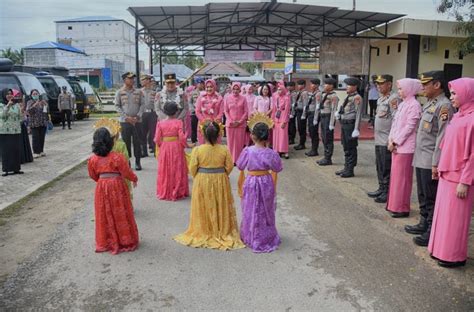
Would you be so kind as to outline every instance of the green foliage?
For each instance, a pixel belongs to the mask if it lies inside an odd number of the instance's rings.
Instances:
[[[171,51],[167,49],[162,49],[162,60],[164,64],[183,64],[190,68],[190,69],[194,70],[202,66],[204,62],[203,57],[195,55],[195,53],[191,51],[192,52],[187,52],[180,55],[175,51]],[[159,64],[160,53],[156,52],[153,57],[153,64]]]
[[[24,53],[23,49],[17,50],[15,50],[11,48],[8,48],[0,50],[0,57],[6,58],[10,59],[13,63],[17,65],[21,65],[24,64]]]
[[[262,63],[249,62],[245,62],[243,63],[238,63],[239,67],[240,66],[250,73],[250,75],[254,75],[261,71],[262,69]]]
[[[474,24],[473,19],[474,5],[472,0],[441,0],[438,5],[437,9],[439,13],[447,14],[454,17],[458,21],[458,25],[456,26],[455,31],[460,34],[465,34],[467,37],[463,39],[456,42],[456,46],[459,52],[465,55],[469,54],[474,52]]]

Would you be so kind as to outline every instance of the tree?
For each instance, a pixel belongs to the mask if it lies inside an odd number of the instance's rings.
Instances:
[[[184,54],[178,54],[176,51],[165,48],[162,51],[162,60],[164,64],[183,64],[190,68],[190,69],[194,70],[202,66],[204,62],[203,58],[194,54],[194,52],[187,52]],[[153,64],[159,64],[160,53],[156,52],[153,57]]]
[[[262,63],[249,62],[246,62],[242,63],[238,63],[238,65],[245,69],[247,71],[252,75],[254,75],[262,70]]]
[[[438,5],[437,9],[439,13],[447,14],[454,17],[459,22],[455,29],[456,33],[466,34],[467,38],[461,40],[456,42],[457,49],[461,54],[466,55],[474,52],[474,23],[473,21],[474,5],[472,0],[441,0]]]
[[[17,50],[15,50],[11,48],[6,48],[8,49],[4,49],[0,50],[0,57],[7,58],[11,60],[14,64],[21,65],[24,63],[24,53],[23,49]]]

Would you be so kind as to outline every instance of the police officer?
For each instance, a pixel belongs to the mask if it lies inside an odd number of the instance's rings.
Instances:
[[[67,90],[67,86],[62,86],[62,92],[59,94],[58,99],[58,108],[60,112],[62,120],[62,128],[64,131],[66,121],[67,119],[68,129],[71,130],[72,111],[75,110],[75,97]]]
[[[144,111],[142,117],[142,132],[141,130],[142,138],[142,157],[148,157],[148,148],[150,149],[149,153],[154,154],[155,149],[154,138],[157,121],[157,118],[154,107],[154,100],[156,96],[156,92],[154,88],[151,80],[152,76],[147,74],[141,76],[142,94],[143,92]]]
[[[321,97],[321,93],[319,89],[321,83],[320,79],[311,79],[310,82],[310,92],[308,92],[308,100],[303,110],[303,116],[305,116],[307,121],[307,125],[309,133],[311,140],[311,150],[304,154],[309,157],[319,156],[318,150],[319,144],[319,136],[318,125],[313,123],[316,109],[317,103],[319,103]]]
[[[124,80],[124,86],[116,92],[115,101],[115,106],[117,111],[120,115],[121,131],[121,135],[127,147],[128,152],[130,159],[132,154],[131,146],[133,141],[133,154],[135,158],[135,169],[140,170],[142,169],[140,161],[141,157],[141,140],[139,136],[139,133],[141,126],[142,115],[145,108],[143,98],[143,94],[141,90],[134,87],[134,84],[136,75],[132,72],[127,72],[122,75],[122,79]]]
[[[439,145],[444,135],[445,129],[454,112],[453,108],[449,100],[445,95],[446,88],[446,84],[443,71],[431,71],[422,74],[420,79],[423,86],[424,93],[428,101],[423,107],[421,120],[417,131],[416,144],[413,163],[416,174],[418,199],[420,210],[420,219],[419,223],[413,226],[406,226],[405,231],[411,234],[419,234],[420,236],[414,237],[414,243],[420,246],[428,246],[437,191],[438,179],[438,173],[437,168],[440,156],[440,150]]]
[[[344,168],[336,172],[336,174],[343,178],[354,177],[354,168],[357,164],[357,150],[359,133],[359,127],[361,115],[361,110],[362,98],[357,91],[360,81],[358,78],[350,77],[344,80],[347,86],[347,96],[342,104],[340,104],[338,109],[335,114],[336,118],[340,120],[341,128],[341,142],[343,146],[345,158]]]
[[[195,90],[193,90],[189,99],[189,104],[188,104],[191,115],[191,142],[196,144],[197,140],[197,135],[198,119],[195,112],[195,106],[197,99],[200,95],[201,92],[205,91],[204,79],[200,78],[196,78],[195,81]]]
[[[332,158],[334,147],[334,137],[335,115],[338,107],[339,99],[335,91],[334,91],[337,86],[337,80],[329,77],[324,79],[324,92],[320,95],[321,99],[318,102],[318,106],[312,123],[315,124],[318,128],[320,123],[322,140],[324,148],[324,158],[317,161],[317,165],[323,166],[332,165]]]
[[[188,110],[188,103],[184,99],[184,91],[177,87],[176,74],[174,73],[169,73],[165,75],[165,85],[163,89],[156,95],[155,102],[155,110],[159,120],[165,120],[166,116],[163,111],[164,104],[168,102],[175,102],[178,106],[178,110],[177,119],[183,120],[183,130],[185,118]]]
[[[388,191],[390,179],[391,165],[391,153],[388,149],[388,138],[390,131],[393,118],[399,101],[396,93],[392,91],[393,76],[389,75],[380,75],[375,77],[374,82],[377,86],[379,97],[377,100],[374,121],[375,147],[375,153],[376,167],[378,182],[378,189],[375,191],[366,193],[369,197],[374,198],[374,201],[380,203],[386,203],[387,201]]]
[[[291,108],[289,119],[288,128],[289,140],[289,144],[295,144],[296,130],[296,102],[298,94],[298,91],[295,90],[295,86],[296,86],[295,82],[291,81],[287,83],[288,93],[290,98]]]
[[[306,130],[306,122],[307,124],[306,118],[303,114],[303,110],[307,103],[309,98],[308,93],[305,89],[306,87],[306,80],[297,80],[297,93],[295,101],[295,113],[296,111],[295,120],[296,127],[299,135],[299,144],[293,148],[296,150],[300,150],[305,149],[306,135],[307,137]]]

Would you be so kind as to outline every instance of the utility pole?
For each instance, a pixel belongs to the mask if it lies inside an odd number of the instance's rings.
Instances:
[[[356,0],[353,0],[353,11],[357,10],[356,9]]]

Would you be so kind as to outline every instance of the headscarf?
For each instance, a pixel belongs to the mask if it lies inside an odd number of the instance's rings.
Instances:
[[[459,114],[462,116],[471,112],[474,111],[474,78],[470,78],[464,77],[466,78],[461,78],[451,81],[448,85],[450,90],[454,90],[457,96],[460,105],[459,108]]]
[[[397,83],[402,90],[406,98],[405,100],[412,99],[422,90],[422,85],[420,81],[421,80],[409,78],[402,78],[404,79],[397,80]]]
[[[287,94],[287,90],[286,88],[283,80],[279,81],[278,80],[276,91],[275,89],[275,94],[277,94],[277,91],[279,87],[282,90],[281,95],[285,95]]]
[[[209,85],[207,84],[211,84],[213,86],[214,92],[215,94],[217,91],[217,85],[214,79],[208,79],[207,81],[206,79],[205,86],[206,87]]]

